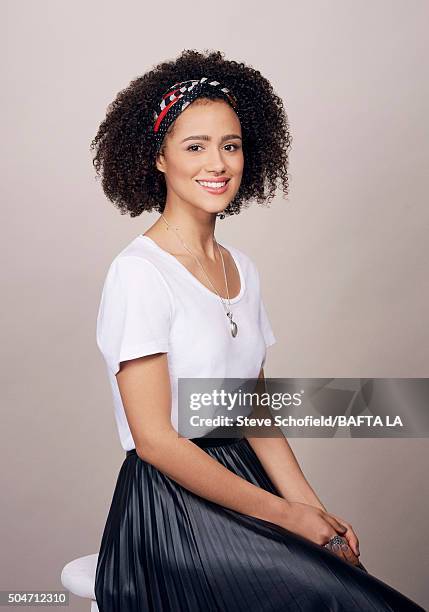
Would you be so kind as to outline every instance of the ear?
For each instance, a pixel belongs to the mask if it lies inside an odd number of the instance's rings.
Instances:
[[[164,154],[164,148],[162,148],[160,152],[157,154],[156,159],[156,166],[159,171],[165,173],[166,171],[166,162]]]

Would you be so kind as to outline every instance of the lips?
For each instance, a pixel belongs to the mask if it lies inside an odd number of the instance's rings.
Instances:
[[[228,188],[229,179],[222,178],[218,179],[203,180],[199,180],[195,181],[200,185],[201,188],[210,193],[216,195],[224,193]]]
[[[197,179],[197,182],[202,183],[224,183],[229,181],[231,179],[228,177],[229,178],[223,177],[219,178],[205,179]]]

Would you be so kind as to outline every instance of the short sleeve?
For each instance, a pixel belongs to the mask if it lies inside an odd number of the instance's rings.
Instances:
[[[265,342],[267,348],[276,342],[276,341],[266,310],[262,297],[260,299],[260,324],[263,335]]]
[[[252,260],[252,263],[255,275],[256,290],[259,297],[259,325],[265,344],[266,349],[277,341],[274,335],[268,316],[262,296],[260,278],[258,268]],[[261,369],[265,365],[267,353],[266,350],[261,364]]]
[[[276,339],[273,333],[265,307],[263,300],[261,295],[260,300],[260,325],[261,329],[264,339],[266,347],[267,348],[275,343]],[[266,351],[260,368],[263,368],[265,364],[267,354]]]
[[[166,281],[153,263],[138,256],[121,256],[114,259],[108,270],[104,284],[97,319],[97,344],[111,372],[116,375],[120,368],[120,362],[151,354],[169,352],[169,339],[173,310],[172,297]]]

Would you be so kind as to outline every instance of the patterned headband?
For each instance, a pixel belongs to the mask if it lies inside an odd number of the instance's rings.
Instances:
[[[169,88],[169,89],[162,97],[158,112],[154,112],[154,124],[153,131],[155,138],[157,151],[159,151],[166,133],[170,125],[189,104],[199,97],[203,97],[206,92],[215,90],[219,94],[235,109],[237,109],[238,104],[236,99],[227,87],[222,87],[218,81],[214,80],[209,80],[207,76],[197,80],[193,79],[176,83]]]

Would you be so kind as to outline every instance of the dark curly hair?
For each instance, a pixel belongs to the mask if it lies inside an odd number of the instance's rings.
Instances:
[[[207,50],[203,52],[185,49],[175,60],[162,62],[143,75],[131,81],[108,107],[106,116],[89,148],[96,151],[93,162],[97,175],[101,176],[103,190],[108,199],[123,213],[135,217],[146,211],[163,212],[167,193],[164,174],[156,168],[156,146],[152,132],[154,113],[164,92],[174,83],[190,79],[215,78],[231,90],[237,99],[243,139],[244,168],[240,187],[235,197],[223,212],[226,216],[236,214],[253,199],[260,204],[273,200],[278,180],[286,197],[288,193],[288,153],[292,140],[282,100],[274,92],[271,84],[259,71],[243,63],[224,59],[224,52]],[[219,94],[214,91],[204,94],[204,98],[218,98]]]

